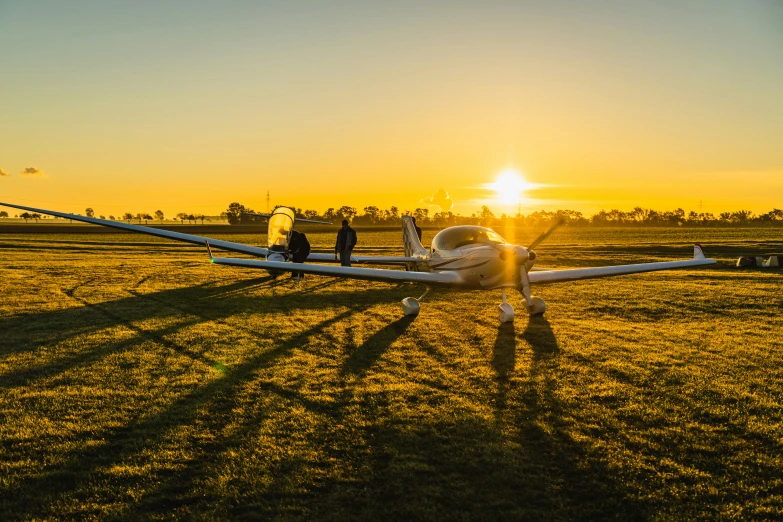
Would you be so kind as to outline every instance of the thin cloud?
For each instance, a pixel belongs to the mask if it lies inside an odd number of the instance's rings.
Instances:
[[[11,175],[5,171],[1,168],[0,169],[0,177],[8,177]]]
[[[34,167],[26,167],[21,173],[21,177],[34,177],[45,178],[48,176],[42,171]]]
[[[453,206],[454,202],[446,191],[441,187],[434,195],[428,198],[421,199],[421,202],[432,206],[436,206],[440,207],[441,211],[446,212],[450,210]]]

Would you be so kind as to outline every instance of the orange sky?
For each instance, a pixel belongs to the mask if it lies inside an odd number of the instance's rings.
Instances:
[[[442,187],[451,194],[457,211],[468,215],[485,202],[498,213],[515,211],[482,188],[506,168],[514,167],[539,188],[526,193],[521,210],[569,208],[591,213],[600,209],[643,207],[721,212],[743,208],[761,212],[783,206],[783,30],[783,5],[772,2],[599,2],[575,4],[564,2],[349,2],[221,3],[215,2],[118,4],[55,1],[0,3],[0,46],[7,51],[2,61],[0,151],[0,200],[80,213],[89,205],[102,215],[144,211],[219,213],[233,200],[263,211],[267,189],[274,203],[322,210],[343,205],[414,208]],[[21,176],[25,168],[39,168],[46,176]]]

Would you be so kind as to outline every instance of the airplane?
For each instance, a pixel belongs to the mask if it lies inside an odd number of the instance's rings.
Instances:
[[[546,301],[531,294],[531,285],[564,282],[715,264],[716,260],[706,258],[700,244],[694,245],[694,258],[686,260],[571,269],[551,270],[534,267],[538,257],[533,249],[549,236],[562,222],[555,223],[526,247],[508,243],[491,228],[467,225],[447,227],[435,236],[429,249],[425,248],[417,237],[412,217],[402,216],[404,256],[351,256],[352,263],[367,264],[397,265],[397,268],[371,268],[291,263],[287,250],[295,222],[330,223],[296,218],[293,209],[279,206],[270,214],[255,214],[269,219],[267,248],[259,247],[137,225],[0,202],[0,205],[48,215],[206,246],[210,261],[215,264],[266,270],[273,274],[290,272],[393,283],[415,283],[424,285],[426,290],[419,298],[407,297],[401,301],[404,316],[417,316],[420,310],[420,303],[433,288],[476,290],[501,290],[502,301],[498,309],[499,320],[503,323],[514,321],[514,308],[507,300],[507,288],[521,291],[529,315],[540,315],[546,312]],[[264,260],[213,256],[213,248],[263,257]],[[330,254],[310,253],[307,262],[334,263],[340,261]]]

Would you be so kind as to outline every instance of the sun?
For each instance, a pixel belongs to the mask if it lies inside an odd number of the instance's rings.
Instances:
[[[527,190],[534,186],[527,182],[518,171],[509,168],[504,170],[499,173],[494,183],[489,184],[488,187],[496,192],[496,200],[503,205],[518,205]]]

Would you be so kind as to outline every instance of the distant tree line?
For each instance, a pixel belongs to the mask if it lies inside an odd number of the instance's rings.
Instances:
[[[355,207],[344,206],[337,208],[328,208],[324,213],[293,207],[296,217],[328,221],[337,224],[345,219],[355,225],[373,226],[399,225],[401,215],[414,216],[419,225],[432,225],[440,227],[459,225],[475,225],[492,226],[499,225],[538,226],[545,225],[559,218],[568,226],[602,226],[717,227],[734,226],[743,227],[766,226],[783,226],[783,210],[775,209],[763,214],[756,215],[752,211],[742,210],[717,214],[691,211],[687,214],[681,207],[671,211],[659,211],[637,207],[628,212],[615,209],[608,211],[602,210],[595,214],[587,216],[580,212],[572,210],[538,211],[526,215],[522,214],[497,216],[486,206],[468,216],[450,212],[431,213],[427,208],[401,211],[396,205],[384,210],[374,206],[365,207],[361,215]],[[250,224],[261,223],[264,219],[245,214],[254,211],[238,203],[232,203],[227,210],[221,214],[231,224]]]
[[[783,226],[783,211],[777,208],[762,214],[755,214],[747,209],[717,214],[691,211],[687,214],[681,207],[671,211],[659,211],[637,207],[628,212],[615,209],[608,211],[603,210],[588,216],[573,210],[537,211],[526,215],[522,214],[497,216],[486,206],[467,216],[451,212],[432,213],[426,208],[401,211],[396,205],[384,210],[374,206],[364,207],[362,214],[354,206],[330,207],[323,213],[313,210],[293,207],[296,217],[327,221],[338,224],[344,219],[358,226],[398,226],[402,215],[409,215],[415,217],[419,225],[442,227],[467,224],[489,226],[543,226],[558,218],[569,226],[630,226],[685,227],[756,227]],[[231,224],[265,224],[265,218],[249,215],[253,210],[235,202],[220,216]],[[166,217],[160,209],[153,214],[127,212],[120,216],[109,215],[110,220],[142,223],[147,224],[155,220],[163,223]],[[196,224],[211,220],[206,215],[181,212],[174,217],[182,223]],[[13,217],[37,221],[45,217],[37,213],[24,212]],[[94,209],[87,208],[84,215],[95,218]],[[9,218],[7,211],[0,211],[0,218]]]

